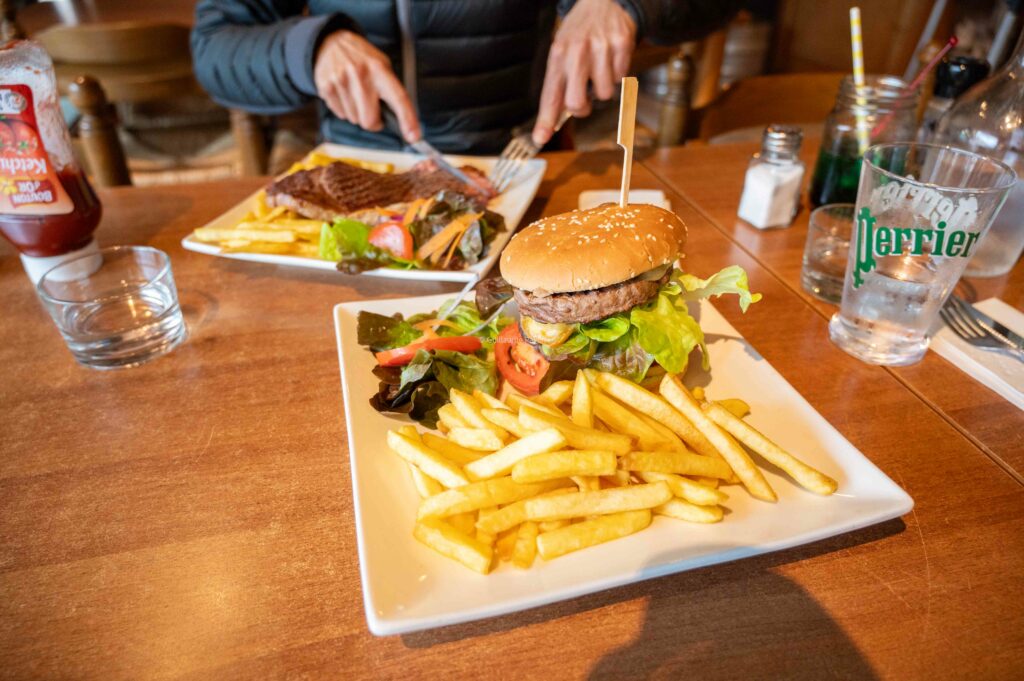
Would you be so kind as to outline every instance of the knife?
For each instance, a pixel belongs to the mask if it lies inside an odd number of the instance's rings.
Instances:
[[[428,158],[440,169],[461,182],[477,189],[485,195],[490,194],[490,190],[477,183],[474,179],[445,160],[439,151],[425,139],[421,138],[418,142],[407,143],[407,147]],[[382,105],[381,111],[385,127],[401,136],[401,130],[396,116],[390,108]]]
[[[1024,351],[1024,337],[1014,332],[1008,328],[966,301],[963,301],[964,305],[972,316],[980,322],[990,327],[991,330],[1002,336],[1019,350]]]

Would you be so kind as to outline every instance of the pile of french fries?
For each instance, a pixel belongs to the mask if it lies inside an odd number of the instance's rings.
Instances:
[[[265,191],[261,189],[252,200],[250,210],[231,228],[199,228],[193,231],[193,237],[198,241],[217,244],[224,253],[238,252],[289,255],[313,258],[319,258],[319,242],[323,221],[307,219],[282,206],[272,207],[267,205]],[[337,158],[314,151],[305,159],[293,165],[286,174],[338,162],[342,162],[376,172],[389,173],[394,169],[392,164],[345,158]]]
[[[418,431],[411,424],[387,433],[389,449],[406,461],[421,499],[413,534],[423,544],[479,573],[487,574],[502,560],[521,568],[530,568],[538,554],[545,560],[635,533],[649,526],[654,515],[692,522],[720,522],[728,495],[719,487],[739,483],[755,498],[775,502],[775,492],[744,446],[781,470],[806,489],[825,496],[837,490],[836,481],[796,458],[744,421],[750,407],[740,399],[709,401],[698,388],[691,393],[674,375],[665,374],[656,393],[613,374],[584,369],[573,381],[557,382],[532,399],[511,391],[501,400],[476,390],[472,395],[454,389],[439,413],[439,434]]]

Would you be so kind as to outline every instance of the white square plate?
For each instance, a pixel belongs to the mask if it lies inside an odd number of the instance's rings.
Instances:
[[[914,504],[911,498],[862,454],[803,399],[737,332],[707,301],[700,306],[701,326],[710,339],[712,371],[706,390],[711,398],[739,397],[751,403],[750,423],[815,467],[838,480],[838,492],[828,498],[812,494],[770,470],[764,472],[779,496],[776,505],[754,500],[738,486],[727,487],[729,512],[721,523],[704,525],[657,517],[648,529],[629,537],[587,549],[546,562],[539,558],[531,570],[518,570],[504,563],[490,575],[479,575],[423,546],[411,536],[419,499],[405,464],[386,447],[385,433],[402,422],[377,412],[367,403],[379,385],[372,373],[373,355],[356,343],[357,312],[363,309],[386,315],[432,311],[451,296],[440,296],[346,303],[334,308],[348,431],[356,526],[365,609],[370,630],[376,635],[390,635],[454,624],[530,608],[642,580],[796,546],[857,529],[907,514]]]
[[[490,269],[521,220],[537,192],[547,166],[546,160],[534,158],[526,162],[506,191],[491,201],[487,207],[505,217],[506,229],[498,234],[489,246],[487,255],[476,264],[463,270],[452,271],[438,270],[406,270],[382,268],[362,273],[366,275],[421,281],[447,281],[468,282],[479,278]],[[241,260],[322,270],[336,270],[335,263],[314,258],[286,255],[246,253],[223,253],[218,245],[197,241],[190,234],[181,241],[185,249],[210,255]],[[326,143],[317,147],[312,153],[319,152],[335,157],[356,158],[368,161],[393,163],[396,172],[406,171],[424,158],[410,153],[377,150]],[[210,228],[231,228],[248,212],[257,191],[251,196],[205,225]],[[451,156],[444,157],[455,166],[472,165],[488,175],[498,157]]]

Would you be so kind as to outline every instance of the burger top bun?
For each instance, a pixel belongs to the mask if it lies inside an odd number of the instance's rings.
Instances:
[[[655,268],[675,261],[682,255],[686,237],[686,227],[682,220],[672,212],[652,205],[638,204],[623,208],[615,204],[604,204],[592,209],[574,211],[538,220],[515,235],[504,250],[500,260],[500,275],[514,287],[528,291],[543,290],[553,294],[590,290],[624,282]]]

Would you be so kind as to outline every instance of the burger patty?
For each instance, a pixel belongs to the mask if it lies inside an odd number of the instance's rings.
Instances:
[[[529,292],[518,288],[514,290],[514,297],[522,314],[542,323],[585,323],[600,320],[619,312],[624,312],[651,299],[657,292],[661,285],[668,281],[671,274],[670,269],[658,280],[633,280],[594,290],[553,294],[541,297]]]

